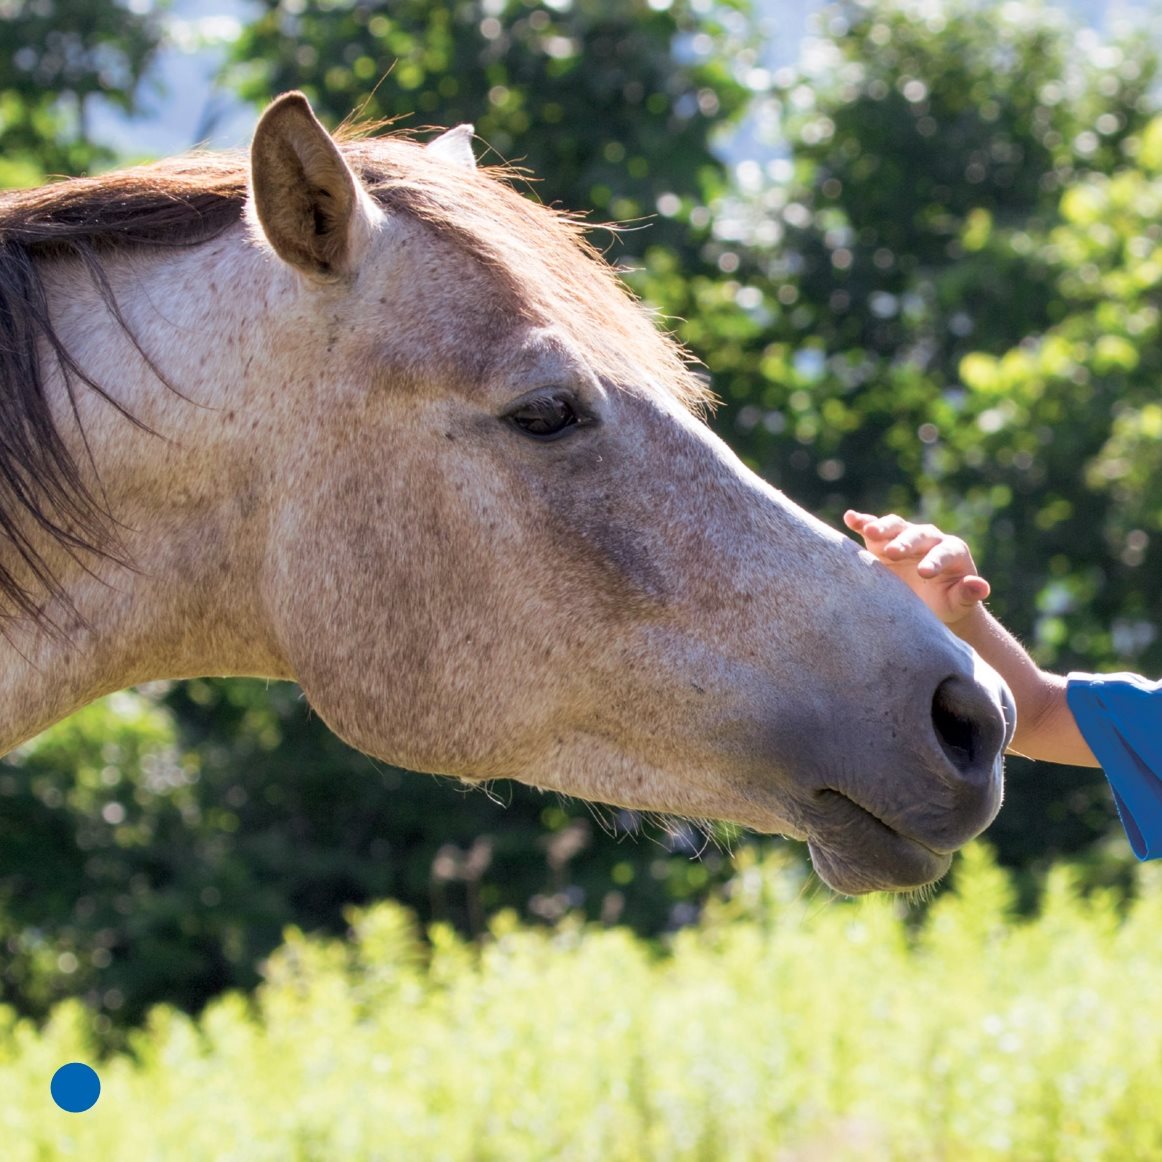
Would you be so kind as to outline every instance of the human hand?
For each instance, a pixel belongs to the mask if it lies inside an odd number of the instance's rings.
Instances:
[[[966,543],[930,524],[913,524],[894,514],[881,517],[848,510],[844,515],[845,524],[863,538],[867,550],[907,584],[942,622],[951,626],[968,616],[990,595],[990,584],[976,572],[976,567]]]

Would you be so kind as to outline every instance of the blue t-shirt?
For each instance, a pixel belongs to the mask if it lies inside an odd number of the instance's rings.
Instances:
[[[1102,675],[1072,673],[1068,676],[1067,701],[1083,737],[1102,767],[1111,786],[1120,817],[1136,857],[1144,861],[1162,856],[1162,682],[1150,682],[1138,675],[1125,673]]]

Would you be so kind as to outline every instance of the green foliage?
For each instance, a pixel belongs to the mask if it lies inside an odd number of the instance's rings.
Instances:
[[[1124,908],[1109,894],[1082,899],[1068,870],[1055,872],[1038,916],[1014,920],[1011,883],[979,846],[958,861],[955,886],[917,928],[894,900],[828,901],[804,892],[799,868],[780,860],[745,863],[731,893],[659,950],[626,931],[563,923],[554,930],[531,929],[502,914],[482,947],[469,946],[442,926],[423,943],[411,917],[394,903],[351,912],[347,941],[287,933],[255,997],[224,996],[195,1021],[168,1007],[155,1009],[129,1052],[97,1058],[86,1014],[72,1002],[58,1008],[41,1034],[0,1010],[0,1081],[7,1157],[15,1162],[83,1156],[96,1162],[130,1157],[365,1161],[407,1158],[509,1162],[545,1158],[618,1162],[827,1158],[829,1162],[1080,1161],[1154,1157],[1162,1148],[1156,1081],[1162,1002],[1155,987],[1162,884],[1145,874],[1135,900]],[[92,1061],[104,1080],[101,1102],[83,1117],[65,1118],[50,1107],[46,1082],[57,1064],[74,1058]]]
[[[157,9],[115,0],[7,0],[0,8],[0,186],[34,184],[46,174],[81,173],[98,161],[109,162],[113,155],[89,139],[86,114],[89,101],[97,95],[129,112],[135,111],[137,91],[160,45],[161,27]]]
[[[779,78],[778,92],[792,157],[743,170],[743,190],[715,206],[708,252],[725,276],[686,279],[663,252],[652,256],[641,286],[685,322],[679,331],[714,371],[723,433],[748,462],[806,506],[837,523],[845,507],[919,514],[967,537],[993,587],[993,607],[1051,668],[1162,670],[1157,540],[1156,405],[1156,177],[1162,131],[1154,124],[1157,38],[1142,35],[1111,43],[1077,29],[1059,12],[1036,5],[983,6],[959,0],[917,5],[897,0],[864,0],[830,6],[808,65]],[[1098,773],[1040,768],[1035,776],[1017,761],[1006,807],[994,833],[1006,862],[1023,865],[1093,844],[1112,826],[1107,793]]]
[[[1150,119],[1146,92],[1157,68],[1152,42],[1143,38],[1117,50],[1106,46],[1079,61],[1076,29],[1048,10],[1024,5],[995,10],[953,0],[916,10],[894,0],[836,6],[825,14],[830,41],[814,70],[796,74],[781,89],[794,156],[744,202],[721,208],[715,224],[721,268],[735,272],[734,280],[691,285],[682,312],[731,409],[731,439],[752,461],[808,504],[836,516],[853,494],[870,506],[938,507],[968,533],[983,533],[992,517],[1036,486],[1022,471],[1021,425],[978,418],[997,398],[982,399],[961,377],[962,361],[979,351],[1000,357],[1058,321],[1066,311],[1049,234],[1060,218],[1060,192],[1083,172],[1117,167]],[[1044,568],[1024,579],[1002,562],[998,589],[1004,608],[1022,612],[1040,589]],[[998,465],[979,448],[980,437],[1002,429],[1011,447]],[[732,356],[724,371],[719,367],[716,342],[724,329]],[[730,327],[722,317],[732,296],[737,318]],[[996,519],[992,539],[1013,540]]]
[[[277,944],[284,926],[336,933],[344,930],[343,907],[392,896],[425,916],[479,935],[489,914],[508,907],[536,921],[554,921],[567,912],[624,921],[649,934],[695,915],[694,903],[729,874],[729,863],[716,848],[691,858],[706,840],[681,824],[644,833],[629,813],[607,812],[607,831],[591,823],[586,808],[522,788],[504,788],[504,798],[377,764],[351,751],[308,714],[300,692],[288,684],[198,681],[116,694],[51,729],[0,764],[0,999],[37,1018],[65,996],[84,997],[105,1032],[138,1024],[148,1007],[163,1000],[194,1012],[224,989],[254,987],[259,963]]]

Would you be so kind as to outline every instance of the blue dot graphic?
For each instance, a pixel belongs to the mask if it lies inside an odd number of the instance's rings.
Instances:
[[[96,1072],[88,1065],[78,1062],[72,1062],[62,1066],[54,1073],[50,1085],[51,1096],[58,1107],[68,1112],[75,1113],[85,1112],[94,1106],[100,1095],[101,1087],[100,1080]]]

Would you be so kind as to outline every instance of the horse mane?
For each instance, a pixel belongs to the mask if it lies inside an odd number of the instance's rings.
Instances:
[[[95,177],[64,179],[34,189],[0,192],[0,543],[7,540],[20,560],[12,567],[0,561],[0,622],[22,613],[47,626],[46,598],[68,599],[31,535],[38,529],[81,564],[90,556],[126,563],[118,547],[117,523],[100,494],[89,486],[56,427],[46,397],[39,352],[43,342],[61,374],[78,427],[77,384],[85,384],[136,424],[134,416],[76,363],[53,325],[38,262],[58,256],[78,259],[108,308],[162,383],[174,388],[141,348],[123,318],[101,261],[111,250],[184,247],[206,242],[242,221],[247,197],[247,159],[244,154],[200,152]],[[374,199],[388,212],[404,212],[453,242],[489,269],[510,304],[531,320],[563,322],[610,381],[623,384],[642,374],[696,412],[710,403],[712,396],[679,343],[660,331],[588,239],[588,226],[577,218],[524,197],[511,187],[514,172],[503,168],[472,171],[427,154],[422,146],[400,134],[374,137],[350,129],[339,134],[342,150]]]

